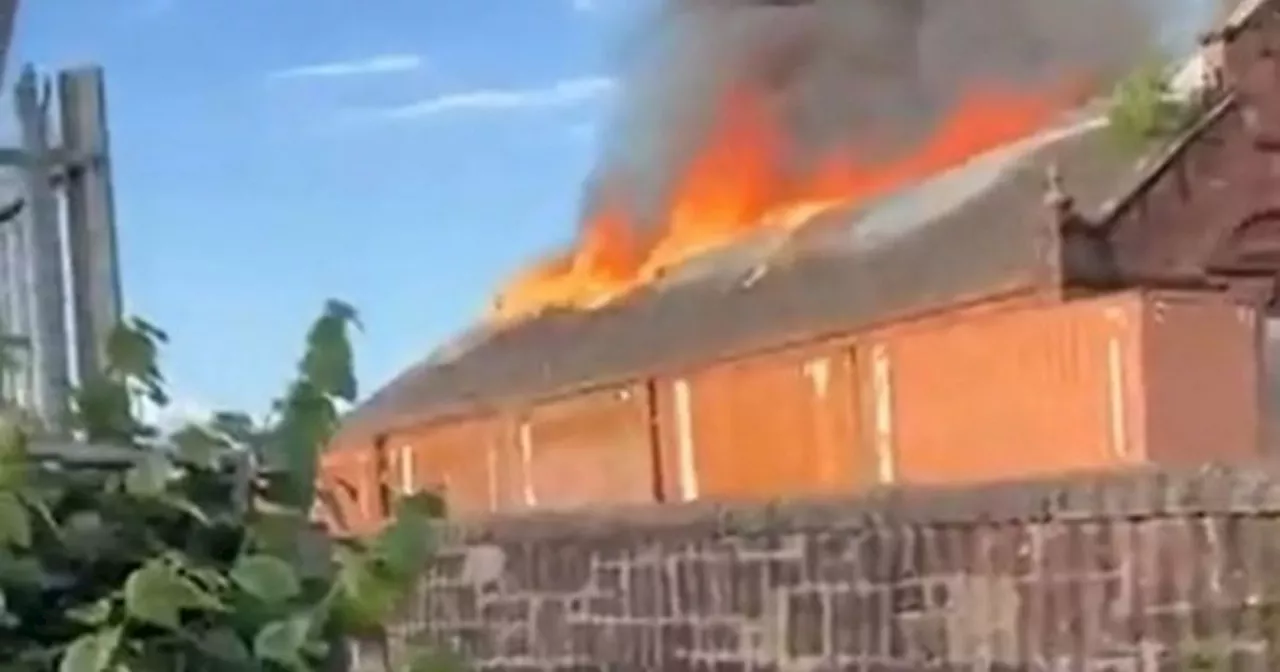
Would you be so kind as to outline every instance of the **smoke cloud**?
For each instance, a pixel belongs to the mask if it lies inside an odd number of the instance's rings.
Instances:
[[[1041,91],[1046,84],[1084,77],[1101,86],[1167,45],[1168,25],[1186,14],[1169,7],[1213,4],[1213,0],[696,0],[670,0],[659,9],[628,69],[624,102],[593,184],[624,188],[640,222],[655,220],[674,179],[706,136],[727,88],[745,86],[766,101],[784,128],[797,167],[813,160],[820,152],[858,140],[859,154],[866,158],[903,151],[931,131],[964,94],[985,86]],[[586,206],[589,210],[597,195],[590,188]]]

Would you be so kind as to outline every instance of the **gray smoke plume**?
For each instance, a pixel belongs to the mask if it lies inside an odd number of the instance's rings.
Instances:
[[[1102,85],[1169,46],[1170,26],[1222,0],[669,0],[658,12],[626,76],[626,98],[598,175],[598,182],[623,185],[641,222],[660,211],[673,180],[706,136],[727,87],[745,85],[765,99],[783,124],[795,166],[801,166],[820,153],[858,137],[862,156],[903,151],[929,133],[966,92],[982,85],[1041,91],[1046,84],[1084,75]]]

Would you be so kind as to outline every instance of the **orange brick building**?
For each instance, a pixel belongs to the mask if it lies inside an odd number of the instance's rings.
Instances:
[[[595,311],[550,313],[516,326],[469,334],[398,377],[352,413],[323,464],[324,481],[343,484],[345,516],[355,532],[379,525],[392,492],[441,488],[457,516],[628,503],[797,496],[898,484],[976,481],[1161,462],[1196,462],[1258,455],[1265,441],[1264,328],[1280,270],[1280,177],[1274,152],[1280,145],[1280,24],[1269,2],[1242,5],[1182,78],[1205,111],[1194,129],[1138,163],[1102,146],[1105,125],[1086,109],[1060,126],[897,194],[866,211],[831,213],[788,237],[761,237],[692,264],[616,304]]]

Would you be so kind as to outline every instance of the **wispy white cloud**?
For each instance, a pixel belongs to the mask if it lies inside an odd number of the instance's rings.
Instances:
[[[414,54],[384,54],[363,58],[305,65],[278,70],[269,73],[269,78],[274,80],[329,78],[397,73],[419,70],[426,64],[421,56]]]
[[[584,77],[562,80],[546,87],[526,89],[478,89],[451,93],[433,97],[398,106],[372,111],[374,117],[389,120],[404,120],[419,119],[454,113],[479,112],[495,112],[570,107],[591,102],[611,95],[616,87],[614,80],[607,77]]]

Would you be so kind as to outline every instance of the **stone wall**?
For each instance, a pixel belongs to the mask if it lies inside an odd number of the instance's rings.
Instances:
[[[1144,472],[1052,483],[1018,484],[949,491],[889,492],[842,501],[729,507],[667,506],[633,511],[528,517],[451,530],[446,548],[393,639],[451,643],[484,670],[700,670],[727,672],[751,670],[1070,670],[1113,671],[1197,669],[1268,670],[1268,631],[1275,628],[1267,606],[1271,576],[1280,577],[1280,480],[1271,469],[1221,468],[1186,474]],[[369,666],[375,652],[366,648],[359,657]]]

